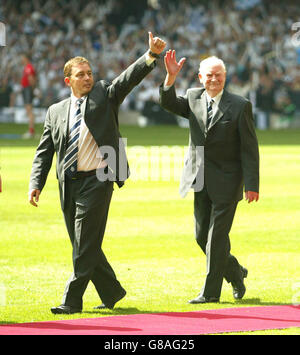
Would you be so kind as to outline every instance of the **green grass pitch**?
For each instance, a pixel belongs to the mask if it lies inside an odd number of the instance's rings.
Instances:
[[[188,142],[188,130],[172,126],[156,126],[145,128],[123,126],[120,131],[128,140],[128,154],[133,174],[122,189],[115,188],[103,245],[104,250],[122,284],[127,289],[127,295],[113,310],[97,311],[93,309],[100,301],[91,283],[84,296],[84,313],[67,316],[53,316],[49,308],[60,304],[65,283],[71,272],[71,249],[60,208],[54,164],[40,199],[39,208],[29,205],[27,197],[31,166],[38,140],[27,141],[0,139],[0,161],[3,191],[0,195],[0,324],[61,319],[96,317],[135,313],[192,311],[216,308],[275,305],[300,303],[300,130],[257,132],[260,146],[261,182],[260,201],[249,205],[243,200],[239,205],[231,233],[232,252],[250,272],[246,282],[247,291],[242,301],[233,300],[231,286],[224,281],[220,304],[192,305],[186,302],[199,293],[205,276],[205,258],[194,239],[193,210],[193,196],[191,192],[184,200],[179,197],[178,190],[183,148]],[[242,333],[237,334],[300,334],[300,328]],[[0,124],[0,133],[20,133],[25,130],[25,126]],[[155,179],[149,175],[149,157],[159,156]],[[167,165],[175,174],[169,178],[164,169]],[[173,157],[170,153],[178,152],[178,159]]]

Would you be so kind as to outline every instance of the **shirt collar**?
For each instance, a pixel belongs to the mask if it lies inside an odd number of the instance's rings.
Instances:
[[[71,104],[74,105],[75,105],[76,102],[79,98],[75,97],[72,92],[71,95]],[[83,99],[83,103],[86,99],[87,97],[87,95],[83,96],[82,95],[81,99]]]
[[[221,100],[222,95],[224,91],[224,88],[223,90],[214,97],[213,96],[214,104],[215,102],[218,106],[219,104],[219,103]],[[211,100],[212,99],[207,92],[206,90],[206,96],[208,104]]]

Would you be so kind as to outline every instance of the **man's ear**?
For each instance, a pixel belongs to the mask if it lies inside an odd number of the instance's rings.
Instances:
[[[201,84],[202,82],[202,76],[199,72],[198,75],[198,77]]]
[[[72,85],[70,84],[70,80],[69,77],[65,77],[64,80],[65,84],[68,86]]]

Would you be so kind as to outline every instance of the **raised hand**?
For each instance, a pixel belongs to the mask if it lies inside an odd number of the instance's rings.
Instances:
[[[176,51],[174,50],[168,50],[165,55],[164,60],[165,66],[168,74],[173,76],[175,75],[177,76],[181,69],[183,65],[186,60],[186,58],[182,58],[178,63],[176,60]]]
[[[174,50],[169,50],[165,53],[167,54],[164,57],[164,61],[167,73],[167,76],[165,81],[165,85],[167,86],[169,85],[173,85],[178,74],[182,68],[183,65],[186,60],[186,58],[181,58],[179,62],[176,61],[176,51]]]
[[[153,37],[153,36],[152,32],[148,32],[149,36],[149,47],[150,51],[156,54],[159,54],[164,50],[166,46],[166,42],[165,41],[158,37]]]

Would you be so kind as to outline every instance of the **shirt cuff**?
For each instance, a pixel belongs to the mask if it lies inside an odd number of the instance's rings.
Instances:
[[[174,85],[164,85],[163,83],[163,91],[167,91]]]
[[[157,59],[152,57],[151,57],[148,52],[144,55],[146,55],[146,65],[149,66]]]

